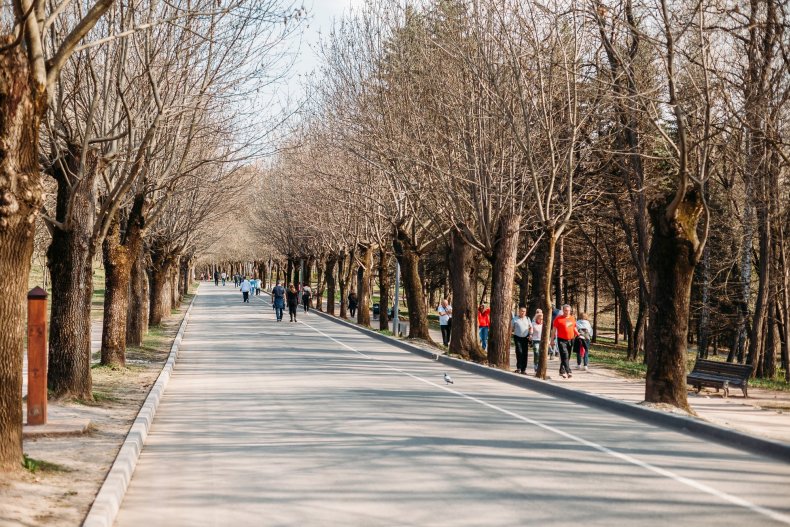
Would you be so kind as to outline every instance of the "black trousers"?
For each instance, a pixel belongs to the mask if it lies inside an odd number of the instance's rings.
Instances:
[[[352,317],[354,317],[356,312],[357,308],[356,306],[353,307],[349,306],[349,310],[351,318]]]
[[[249,303],[249,292],[242,292],[243,296],[243,302]]]
[[[296,319],[297,310],[297,306],[299,305],[290,303],[288,304],[289,314],[292,320]]]
[[[571,356],[573,348],[573,340],[558,339],[557,340],[561,363],[560,364],[560,374],[565,373],[572,376],[569,360]]]
[[[450,319],[446,325],[439,325],[442,333],[442,338],[444,346],[448,346],[450,341],[451,335],[451,328],[452,320]]]
[[[515,335],[513,336],[515,345],[516,359],[517,362],[516,369],[524,374],[528,364],[530,341],[529,336],[521,337]]]

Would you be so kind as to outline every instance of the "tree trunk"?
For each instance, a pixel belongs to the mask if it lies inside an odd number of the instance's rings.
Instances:
[[[39,167],[39,136],[40,120],[46,108],[46,93],[43,86],[37,86],[31,76],[23,45],[15,43],[15,35],[1,35],[0,40],[0,276],[4,277],[0,305],[0,471],[17,469],[22,459],[22,407],[21,403],[23,351],[25,334],[25,315],[26,297],[35,229],[35,217],[42,203],[42,188]]]
[[[341,252],[338,262],[338,276],[340,299],[340,311],[339,316],[344,319],[347,318],[347,307],[348,303],[347,298],[347,280],[345,268],[346,266],[346,257],[345,252]],[[351,267],[350,262],[348,267]],[[351,259],[353,262],[353,257]]]
[[[767,203],[763,202],[758,213],[759,250],[760,254],[757,298],[755,303],[749,340],[749,349],[746,363],[754,365],[753,375],[757,374],[759,360],[764,344],[764,324],[768,303],[771,260],[771,234],[770,219],[767,207]]]
[[[357,289],[358,299],[357,322],[366,327],[370,327],[370,308],[371,302],[370,277],[372,273],[372,252],[371,247],[367,245],[359,244],[358,249],[360,264],[357,271]]]
[[[153,265],[150,275],[150,310],[149,323],[152,327],[161,325],[163,319],[169,315],[171,306],[170,303],[170,274],[173,263],[170,258],[164,258]]]
[[[689,411],[687,396],[686,373],[687,341],[691,286],[696,264],[696,230],[702,210],[702,199],[697,189],[688,189],[678,206],[674,218],[668,218],[664,207],[659,206],[654,208],[651,215],[654,229],[648,262],[650,271],[651,301],[649,335],[646,343],[647,369],[645,398],[647,402],[669,404]]]
[[[55,167],[53,172],[58,183],[56,211],[56,218],[60,225],[53,228],[52,240],[47,252],[48,265],[52,279],[52,294],[48,364],[48,386],[54,397],[74,397],[80,399],[92,400],[91,358],[91,305],[93,289],[92,262],[95,248],[92,237],[95,219],[95,162],[87,162],[81,181],[70,181],[68,172],[75,173],[79,171],[80,157],[73,152],[79,152],[80,146],[70,146],[68,151]],[[69,226],[64,231],[60,226]]]
[[[543,309],[544,305],[543,294],[547,284],[544,284],[548,253],[547,252],[549,244],[545,243],[541,243],[535,252],[529,266],[531,277],[531,282],[530,297],[528,305],[528,315],[533,318],[537,309]],[[545,314],[544,315],[550,316],[550,312]]]
[[[389,325],[388,310],[390,301],[389,296],[390,283],[389,266],[390,255],[385,247],[380,247],[379,254],[379,263],[378,268],[380,296],[379,307],[379,330],[389,330]]]
[[[132,266],[142,250],[145,214],[149,204],[143,194],[136,194],[132,207],[125,221],[126,225],[124,236],[121,232],[120,219],[116,217],[110,227],[103,243],[103,254],[105,269],[105,290],[101,358],[101,364],[108,366],[125,366],[127,316],[129,312],[129,291]]]
[[[545,247],[542,251],[544,256],[542,272],[539,282],[542,286],[539,290],[533,285],[534,294],[538,295],[538,304],[544,312],[543,321],[544,326],[542,330],[538,366],[536,377],[543,379],[547,379],[548,353],[552,323],[551,289],[556,243],[556,237],[553,229],[548,229],[545,233],[546,238]]]
[[[477,302],[476,293],[477,261],[475,257],[473,248],[467,244],[458,230],[454,229],[451,233],[451,246],[449,267],[451,288],[453,299],[452,305],[453,309],[451,337],[449,347],[449,352],[462,358],[482,362],[487,358],[485,353],[481,348],[477,333]]]
[[[120,225],[118,221],[113,221],[103,243],[103,259],[105,270],[105,289],[101,357],[101,364],[106,366],[119,367],[125,367],[126,336],[127,320],[129,316],[129,298],[131,274],[134,255],[130,255],[127,247],[121,243]]]
[[[145,253],[140,251],[133,262],[130,276],[129,299],[129,311],[127,317],[127,332],[126,341],[127,345],[138,346],[142,345],[143,340],[148,331],[149,311],[150,304],[149,293],[149,283],[145,267]]]
[[[564,268],[564,238],[560,237],[557,244],[556,251],[556,272],[554,277],[555,285],[555,300],[554,305],[559,309],[561,309],[564,303],[564,292],[563,288]]]
[[[336,289],[335,268],[337,264],[337,258],[331,254],[326,261],[325,276],[327,287],[327,305],[326,312],[331,315],[335,316],[335,303]]]
[[[397,227],[393,240],[393,247],[396,258],[400,264],[402,281],[408,306],[409,316],[409,338],[416,339],[421,339],[432,342],[429,331],[426,306],[422,280],[419,273],[420,256],[408,234],[403,228]]]
[[[520,216],[516,215],[503,215],[500,219],[494,245],[492,263],[491,310],[491,325],[489,330],[488,353],[488,363],[501,368],[510,369],[510,342],[513,299],[516,257],[518,248]]]

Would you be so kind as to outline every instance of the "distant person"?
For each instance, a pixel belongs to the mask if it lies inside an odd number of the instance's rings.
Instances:
[[[288,307],[290,318],[290,322],[296,322],[297,312],[297,307],[299,303],[299,297],[298,292],[293,284],[290,284],[286,293],[286,300]]]
[[[533,365],[534,371],[537,371],[539,360],[541,339],[544,325],[543,322],[543,313],[541,309],[537,309],[532,321],[532,330],[530,338],[531,340],[531,345],[533,352]]]
[[[260,295],[262,282],[260,278],[256,278],[255,281],[255,295],[258,296]]]
[[[551,338],[549,344],[549,358],[552,359],[559,356],[558,344],[556,338]],[[552,314],[551,321],[552,326],[556,318],[562,314],[562,311],[552,306]]]
[[[485,304],[487,303],[481,301],[478,310],[477,316],[478,320],[479,336],[481,344],[483,350],[487,350],[487,346],[490,326],[490,308]]]
[[[348,306],[351,318],[355,317],[355,315],[358,305],[358,298],[356,293],[353,290],[348,296]]]
[[[240,289],[242,293],[243,297],[243,303],[249,303],[249,294],[252,287],[250,282],[245,276],[240,285]],[[238,278],[236,281],[238,282]]]
[[[588,371],[589,354],[593,333],[593,329],[588,319],[588,315],[585,313],[581,313],[576,323],[576,325],[579,335],[576,340],[575,349],[576,347],[577,369],[581,368],[581,365],[583,361],[583,370]]]
[[[530,346],[530,336],[532,332],[532,325],[531,321],[527,315],[527,310],[526,306],[519,306],[518,315],[513,318],[512,323],[512,332],[514,340],[516,356],[516,373],[525,374],[528,363],[529,350]]]
[[[571,314],[571,305],[563,305],[562,314],[556,317],[552,324],[552,338],[556,338],[561,362],[560,367],[560,377],[567,378],[573,377],[570,368],[569,361],[573,348],[573,342],[579,334],[576,325],[576,320]]]
[[[221,274],[222,284],[224,287],[227,278],[227,274],[226,272],[222,272]]]
[[[215,286],[218,286],[219,284],[220,275],[218,271],[215,271],[214,274],[214,278]]]
[[[311,304],[312,292],[310,286],[304,283],[301,293],[302,297],[302,302],[304,313],[308,313]]]
[[[273,307],[275,311],[276,317],[276,322],[281,322],[283,318],[283,314],[285,303],[285,298],[286,292],[284,287],[277,281],[275,286],[271,292]]]
[[[442,335],[443,344],[445,347],[449,346],[451,336],[452,320],[452,307],[447,299],[443,299],[437,309],[439,317],[439,323]]]

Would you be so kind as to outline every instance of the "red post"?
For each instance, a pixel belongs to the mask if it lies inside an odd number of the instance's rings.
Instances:
[[[27,425],[44,425],[47,421],[47,353],[46,330],[46,315],[47,295],[46,291],[39,287],[35,287],[28,294],[28,384],[27,407]]]

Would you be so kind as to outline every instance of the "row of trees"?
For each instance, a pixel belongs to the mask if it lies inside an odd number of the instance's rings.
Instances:
[[[409,312],[409,337],[429,339],[426,292],[450,287],[454,311],[450,352],[501,367],[509,366],[509,325],[514,301],[548,312],[588,285],[590,268],[598,269],[610,288],[628,345],[628,358],[647,361],[646,400],[688,408],[684,369],[690,341],[696,339],[701,357],[724,348],[730,359],[754,364],[756,375],[772,377],[780,363],[788,376],[789,278],[784,234],[790,226],[787,185],[788,151],[786,140],[790,82],[786,4],[775,0],[724,5],[717,1],[553,0],[538,3],[513,0],[437,0],[416,5],[380,0],[338,23],[322,49],[323,70],[311,86],[312,99],[300,127],[266,175],[268,197],[258,213],[264,242],[278,249],[285,262],[315,261],[320,271],[318,293],[327,292],[330,312],[339,288],[342,317],[347,289],[355,286],[360,298],[360,323],[367,323],[370,277],[376,273],[387,295],[393,256],[400,266]],[[478,347],[475,311],[481,295],[490,298],[492,323],[487,354]],[[548,332],[544,332],[538,375],[546,377]]]
[[[124,367],[126,346],[140,344],[149,324],[159,324],[187,289],[195,256],[219,237],[214,227],[234,205],[227,189],[249,182],[257,169],[250,161],[261,154],[267,124],[250,121],[255,104],[255,89],[281,75],[289,64],[278,44],[294,30],[303,13],[275,1],[116,2],[99,0],[93,5],[70,1],[14,0],[3,5],[0,38],[0,272],[4,277],[0,305],[0,469],[18,468],[22,455],[22,362],[25,295],[36,227],[47,230],[43,238],[52,283],[48,381],[51,396],[91,400],[91,303],[94,267],[100,258],[106,272],[100,363],[112,367]]]

